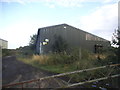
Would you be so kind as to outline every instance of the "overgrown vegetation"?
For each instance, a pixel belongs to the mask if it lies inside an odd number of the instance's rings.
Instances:
[[[58,52],[56,53],[66,51],[68,48],[68,44],[66,42],[66,40],[65,40],[60,36],[55,35],[55,37],[54,35],[55,41],[52,46],[52,51],[54,52]]]
[[[11,56],[16,54],[15,50],[11,49],[2,49],[2,57]]]
[[[116,57],[118,61],[119,64],[120,62],[119,58],[120,60],[120,29],[119,26],[117,30],[115,30],[115,34],[114,32],[113,37],[112,44],[115,45],[116,49],[115,51]]]
[[[30,36],[29,49],[33,51],[33,53],[35,53],[36,43],[37,35],[35,33],[34,35]]]
[[[31,48],[30,46],[23,46],[25,47],[20,47],[16,49],[16,54],[20,56],[28,57],[34,54],[34,52]]]
[[[19,60],[21,60],[26,63],[29,64],[30,64],[35,67],[45,70],[56,73],[61,73],[68,72],[72,71],[85,69],[89,68],[96,67],[109,64],[115,63],[117,63],[113,61],[115,60],[114,58],[116,57],[112,51],[111,50],[112,48],[108,49],[110,50],[103,50],[103,53],[99,54],[95,54],[84,49],[81,50],[81,54],[78,52],[80,52],[79,49],[72,49],[74,50],[70,53],[69,54],[65,52],[56,53],[52,53],[48,55],[34,55],[26,58],[24,57],[19,57]],[[73,77],[75,81],[79,82],[79,81],[89,77],[91,74],[92,76],[91,78],[99,77],[102,76],[98,73],[101,72],[104,74],[106,74],[110,71],[109,70],[107,67],[106,69],[97,71],[97,70],[89,72],[85,72],[80,74],[75,74],[67,76],[69,77]],[[99,56],[100,58],[97,57]]]

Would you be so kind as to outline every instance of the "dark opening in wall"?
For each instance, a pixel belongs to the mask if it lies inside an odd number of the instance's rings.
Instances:
[[[100,53],[100,51],[103,47],[103,46],[99,44],[95,44],[94,46],[95,50],[95,53]]]

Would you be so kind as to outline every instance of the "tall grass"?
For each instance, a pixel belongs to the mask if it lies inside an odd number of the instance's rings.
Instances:
[[[50,56],[42,55],[33,55],[32,57],[32,61],[37,63],[40,64],[47,64],[49,60],[48,61],[49,57]]]
[[[69,54],[65,52],[57,53],[53,53],[46,55],[33,55],[29,57],[23,57],[19,59],[25,59],[22,61],[27,61],[29,64],[29,62],[32,63],[39,65],[37,66],[43,65],[47,65],[51,66],[56,65],[61,65],[65,66],[65,68],[69,66],[72,66],[76,68],[76,69],[80,69],[89,68],[101,65],[105,62],[107,62],[106,58],[105,60],[106,56],[101,54],[100,56],[99,54],[99,56],[101,60],[98,60],[98,54],[95,54],[86,50],[82,49],[80,53],[78,49],[75,49],[70,53]]]
[[[110,60],[108,59],[107,58],[111,55],[107,53],[105,54],[95,54],[86,50],[83,50],[82,48],[81,53],[78,48],[77,50],[76,48],[76,51],[75,49],[70,53],[63,52],[59,53],[53,53],[46,55],[33,55],[29,57],[22,57],[18,59],[21,60],[26,63],[29,64],[30,64],[35,67],[46,70],[51,72],[58,73],[70,72],[72,71],[85,69],[89,68],[96,67],[107,64]],[[85,72],[76,74],[68,75],[69,78],[72,78],[73,81],[78,82],[83,81],[89,79],[90,76],[92,78],[90,79],[99,78],[104,75],[101,74],[107,75],[107,72],[108,74],[110,70],[108,69],[99,69],[101,70],[97,70]],[[101,71],[102,73],[102,74],[100,73]],[[99,55],[99,60],[98,58]]]
[[[53,53],[46,55],[33,55],[29,57],[24,57],[26,56],[20,57],[19,56],[19,60],[21,59],[23,62],[34,65],[35,66],[39,67],[43,66],[44,68],[44,66],[48,67],[48,70],[53,67],[54,67],[61,68],[63,72],[77,70],[77,69],[81,69],[95,67],[96,63],[95,63],[97,58],[95,54],[92,53],[82,49],[80,53],[78,49],[75,49],[70,53],[63,52],[59,53]],[[54,72],[54,68],[53,69]],[[58,70],[57,72],[59,72]],[[60,67],[57,67],[58,66]]]
[[[85,69],[89,68],[96,67],[108,64],[111,61],[110,56],[112,57],[112,52],[108,53],[95,54],[86,50],[83,49],[79,51],[79,49],[75,49],[70,53],[63,52],[59,53],[53,53],[46,55],[33,55],[29,57],[22,57],[18,59],[21,60],[26,63],[29,64],[30,64],[38,68],[39,68],[49,71],[57,73],[71,72],[72,71]],[[68,77],[73,78],[73,80],[78,82],[82,80],[88,79],[91,75],[91,78],[98,78],[103,75],[100,74],[101,71],[104,75],[108,73],[109,73],[110,70],[108,69],[102,69],[100,70],[96,70],[88,72],[79,73],[79,74],[68,75]],[[99,59],[98,57],[99,55]]]

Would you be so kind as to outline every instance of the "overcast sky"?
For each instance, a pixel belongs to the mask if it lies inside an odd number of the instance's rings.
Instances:
[[[22,46],[28,45],[30,40],[30,36],[37,33],[38,28],[54,25],[65,23],[73,26],[88,32],[92,33],[96,35],[104,38],[108,40],[111,40],[112,34],[114,31],[118,26],[118,1],[120,0],[1,0],[0,3],[0,38],[4,39],[8,41],[8,48],[10,49],[14,49],[19,47]]]

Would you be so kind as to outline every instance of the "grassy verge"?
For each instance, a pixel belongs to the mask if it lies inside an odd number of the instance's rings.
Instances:
[[[23,62],[31,65],[35,67],[43,69],[49,71],[57,73],[61,73],[73,71],[75,70],[94,67],[96,65],[95,62],[96,58],[95,54],[93,58],[93,53],[91,53],[85,50],[82,50],[82,56],[79,56],[79,51],[75,50],[77,51],[73,51],[73,52],[68,54],[65,52],[59,53],[55,53],[47,55],[37,55],[29,56],[21,55],[17,55],[18,60],[24,61]]]
[[[69,65],[65,64],[59,64],[55,65],[51,64],[53,65],[47,64],[41,64],[39,60],[37,60],[34,58],[35,56],[27,58],[23,57],[25,58],[21,57],[18,57],[18,61],[19,60],[27,64],[34,66],[34,67],[48,71],[56,73],[62,73],[76,70],[76,66],[72,65],[73,64]],[[37,57],[38,57],[38,56],[37,55]],[[45,57],[45,56],[44,55],[44,57]],[[43,62],[42,61],[42,63],[43,63]]]
[[[50,72],[59,73],[70,72],[72,71],[85,69],[90,68],[96,67],[108,64],[111,60],[108,59],[110,58],[108,58],[110,54],[106,53],[108,54],[99,54],[99,60],[98,58],[98,54],[94,54],[85,50],[82,50],[81,55],[80,57],[79,52],[80,51],[73,51],[72,53],[68,54],[64,52],[60,53],[55,53],[47,55],[39,55],[27,56],[27,57],[22,55],[20,56],[19,54],[18,59],[19,60],[20,60],[25,63],[28,64],[29,64],[40,69],[42,69]],[[78,82],[82,80],[88,79],[91,75],[91,78],[97,78],[101,76],[103,75],[101,74],[107,75],[107,73],[111,70],[106,69],[102,69],[100,70],[96,70],[88,72],[81,73],[77,74],[69,75],[67,76],[71,78],[72,76],[73,80],[74,80]],[[102,74],[99,73],[102,72]]]

